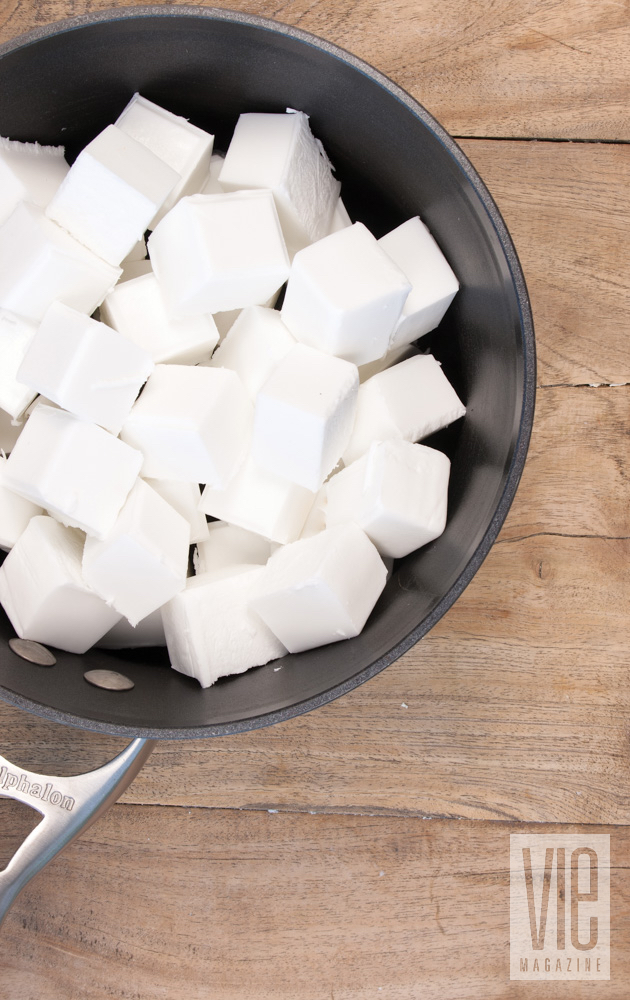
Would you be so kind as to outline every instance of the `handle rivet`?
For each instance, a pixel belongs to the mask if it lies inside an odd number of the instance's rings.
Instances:
[[[44,646],[36,641],[14,637],[9,640],[9,645],[13,652],[25,660],[37,665],[49,667],[56,664],[56,657]]]

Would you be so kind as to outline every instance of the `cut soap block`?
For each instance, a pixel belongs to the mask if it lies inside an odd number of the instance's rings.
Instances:
[[[284,283],[289,273],[289,261],[272,194],[265,190],[212,195],[197,195],[182,199],[160,223],[148,239],[149,253],[169,314],[181,317],[228,311],[265,303]]]
[[[209,367],[226,367],[236,372],[253,400],[274,369],[296,343],[295,339],[284,325],[278,311],[261,306],[252,306],[242,311],[229,330],[226,336],[208,363]]]
[[[243,567],[243,571],[235,574],[229,569],[226,576],[207,574],[190,578],[186,587],[162,608],[162,617],[168,649],[173,668],[198,680],[202,687],[208,687],[220,677],[245,671],[251,667],[260,666],[283,655],[286,651],[282,644],[256,614],[249,609],[248,602],[253,589],[260,579],[265,567]]]
[[[329,234],[331,234],[345,228],[350,227],[353,223],[340,196],[337,200],[333,213],[329,230]]]
[[[122,617],[95,645],[100,648],[117,649],[154,647],[166,646],[166,642],[160,608],[140,621],[133,627],[126,618]]]
[[[115,625],[120,615],[92,591],[83,579],[81,568],[83,537],[79,531],[64,526],[49,516],[33,517],[0,568],[0,600],[18,636],[78,654],[84,653]]]
[[[208,484],[224,489],[244,457],[249,446],[253,410],[251,402],[236,374],[230,370],[178,365],[157,365],[123,427],[120,438],[144,454],[142,477]]]
[[[358,635],[361,631],[385,585],[387,570],[374,545],[357,525],[350,523],[325,530],[309,538],[296,541],[277,550],[263,569],[250,603],[252,610],[256,612],[290,652],[294,653]]]
[[[0,449],[7,454],[12,450],[21,432],[23,425],[23,421],[13,421],[8,413],[0,407]]]
[[[134,625],[168,601],[185,586],[190,536],[190,523],[172,507],[143,480],[137,480],[112,529],[104,539],[87,538],[83,555],[83,573],[85,581],[108,603]]]
[[[339,195],[340,183],[334,179],[331,165],[320,142],[312,135],[307,114],[292,111],[285,114],[249,113],[240,115],[218,179],[225,190],[232,191],[247,188],[263,188],[272,190],[288,250],[291,254],[327,235],[330,229],[333,214]]]
[[[43,208],[47,206],[68,172],[68,165],[64,157],[64,147],[43,146],[38,143],[25,143],[0,137],[0,225],[6,220],[19,201],[29,201]]]
[[[56,300],[91,315],[118,279],[122,269],[106,263],[57,225],[45,217],[41,209],[21,201],[0,229],[0,306],[35,322],[40,322],[51,303]]]
[[[214,136],[193,125],[186,119],[170,112],[136,93],[115,123],[118,128],[146,147],[179,175],[179,179],[148,226],[152,230],[164,215],[172,208],[181,197],[199,192],[209,172]]]
[[[114,125],[109,125],[81,151],[46,211],[47,216],[65,229],[75,238],[111,265],[119,265],[142,236],[153,218],[179,180],[179,174],[142,144]]]
[[[19,370],[19,378],[26,384],[84,420],[92,420],[114,434],[118,434],[141,388],[154,367],[151,357],[134,342],[111,328],[59,302],[54,302],[47,311],[26,352]]]
[[[37,395],[37,391],[18,378],[18,371],[30,344],[37,330],[37,325],[6,310],[0,308],[0,408],[16,420],[21,416]]]
[[[0,455],[0,549],[8,551],[14,546],[20,536],[27,526],[32,517],[44,514],[43,508],[18,494],[5,485],[5,468],[7,460],[5,456]]]
[[[311,507],[303,526],[299,537],[303,539],[312,537],[325,529],[326,525],[327,483],[324,483],[320,490],[316,493]]]
[[[190,543],[194,544],[204,541],[208,536],[208,525],[205,515],[199,509],[201,494],[198,483],[146,478],[146,482],[154,490],[182,516],[187,520],[190,526]]]
[[[119,284],[148,274],[152,274],[152,266],[150,260],[146,259],[134,260],[127,260],[122,262],[122,273],[119,280]]]
[[[350,438],[354,419],[359,381],[356,366],[344,360],[327,355],[298,343],[286,355],[260,390],[256,399],[252,456],[255,462],[264,469],[314,492],[318,490],[339,459]]]
[[[137,241],[121,263],[121,266],[124,270],[125,265],[134,262],[146,261],[147,255],[147,249],[144,237]]]
[[[363,224],[356,223],[332,234],[300,251],[294,258],[281,311],[282,320],[298,341],[361,366],[375,360],[387,353],[391,335],[400,316],[411,286],[407,278],[380,246],[378,242]]]
[[[265,564],[271,554],[271,542],[260,535],[220,520],[209,523],[206,541],[198,543],[194,558],[195,574],[200,575],[242,565]]]
[[[333,477],[327,485],[326,527],[353,521],[362,528],[383,556],[401,558],[438,537],[444,531],[447,514],[447,502],[450,461],[446,455],[432,448],[397,439],[373,444],[366,454]]]
[[[41,404],[33,410],[5,466],[5,481],[9,488],[47,509],[66,524],[79,528],[102,539],[112,528],[120,510],[140,470],[143,455],[97,425],[86,422],[63,410]]]
[[[236,309],[227,311],[214,313],[213,318],[218,328],[220,339],[220,343],[222,343],[230,329],[243,311],[242,309]],[[260,305],[269,309],[273,309],[280,295],[281,289],[279,289]],[[255,306],[250,308],[256,308]]]
[[[298,538],[314,498],[313,492],[297,484],[258,467],[249,457],[244,462],[223,491],[206,487],[203,492],[200,507],[205,513],[261,535],[270,540],[284,544]]]
[[[406,275],[412,286],[401,315],[391,337],[389,346],[390,350],[406,346],[438,326],[459,288],[458,280],[429,230],[418,217],[414,217],[381,238],[379,244]]]
[[[117,284],[106,297],[101,306],[101,319],[147,351],[155,363],[186,364],[196,364],[211,354],[219,340],[219,333],[211,315],[201,315],[184,319],[173,319],[167,313],[157,280],[147,260],[148,272]]]
[[[403,347],[395,348],[390,351],[382,358],[358,368],[360,384],[365,382],[373,376],[401,362],[419,354],[418,348],[412,345],[408,345]]]
[[[367,380],[359,389],[355,423],[350,441],[343,455],[346,466],[365,453],[374,441],[396,438],[416,442],[445,427],[465,414],[466,410],[433,355],[418,355],[393,366]]]
[[[241,309],[236,309],[222,312],[218,312],[213,315],[213,317],[219,333],[219,341],[220,343],[226,338],[227,334],[242,311]]]
[[[204,183],[199,192],[202,194],[211,194],[226,193],[219,180],[219,176],[224,162],[224,157],[222,154],[214,153],[211,157],[209,171]]]

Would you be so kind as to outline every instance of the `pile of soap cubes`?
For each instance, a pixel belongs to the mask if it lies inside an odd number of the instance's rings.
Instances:
[[[18,635],[79,654],[96,644],[110,648],[167,644],[172,666],[207,687],[219,678],[294,653],[359,634],[384,588],[391,561],[437,538],[445,527],[450,463],[444,454],[419,442],[466,412],[435,358],[413,344],[439,324],[458,288],[457,279],[425,225],[416,216],[378,240],[345,210],[331,165],[304,112],[241,114],[225,156],[213,152],[213,135],[136,94],[117,120],[94,138],[69,167],[60,148],[0,139],[0,546],[8,552],[0,571],[0,600]]]

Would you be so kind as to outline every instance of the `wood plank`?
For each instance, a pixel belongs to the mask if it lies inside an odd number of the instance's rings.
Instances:
[[[626,998],[630,967],[630,831],[622,828],[590,828],[589,833],[608,833],[611,846],[611,982],[536,985],[509,981],[509,833],[578,833],[574,828],[516,826],[503,823],[452,823],[408,818],[292,815],[117,806],[27,888],[4,924],[0,964],[4,996],[17,1000],[120,997],[179,1000],[369,1000],[382,996],[392,1000],[494,1000],[551,1000],[564,995],[577,999]]]
[[[625,243],[630,221],[630,147],[626,145],[595,145],[464,140],[462,146],[484,178],[503,213],[522,261],[533,303],[541,384],[630,383],[630,366],[625,333],[630,323],[630,291],[625,272]]]
[[[231,0],[215,4],[278,19],[310,31],[341,45],[379,68],[420,100],[453,134],[462,136],[561,137],[607,140],[630,138],[627,110],[630,76],[627,53],[630,42],[630,20],[627,4],[614,0],[600,0],[596,5],[574,0],[559,4],[554,0],[481,0],[472,9],[453,0],[401,0],[389,5],[367,0],[277,2],[273,0]],[[64,17],[111,7],[111,0],[52,0],[44,5],[5,0],[0,5],[0,42],[32,28]]]
[[[630,226],[630,146],[477,141],[469,140],[460,143],[493,194],[504,217],[522,263],[533,307],[538,359],[538,383],[545,385],[553,384],[630,383],[630,357],[627,347],[627,331],[630,326],[630,284],[627,279],[627,236]]]
[[[630,541],[543,535],[499,542],[457,604],[421,643],[376,678],[332,704],[278,726],[230,738],[162,743],[124,797],[127,802],[264,809],[401,813],[434,816],[596,823],[630,823],[627,759],[630,712],[630,660],[627,649],[627,609],[630,596]],[[122,744],[118,740],[62,729],[4,705],[0,708],[4,753],[18,765],[68,773],[100,762]]]
[[[538,391],[534,424],[526,465],[514,502],[502,531],[501,538],[513,538],[537,532],[548,532],[572,535],[595,535],[612,538],[630,536],[630,511],[628,506],[626,485],[630,459],[626,442],[630,386],[624,385],[615,388],[543,389]]]

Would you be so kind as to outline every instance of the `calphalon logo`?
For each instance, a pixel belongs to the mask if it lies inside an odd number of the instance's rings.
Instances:
[[[15,789],[19,792],[25,793],[36,799],[56,805],[71,812],[75,805],[75,799],[68,795],[64,795],[50,783],[42,784],[29,781],[26,774],[12,772],[3,765],[0,769],[0,791],[4,789]]]

